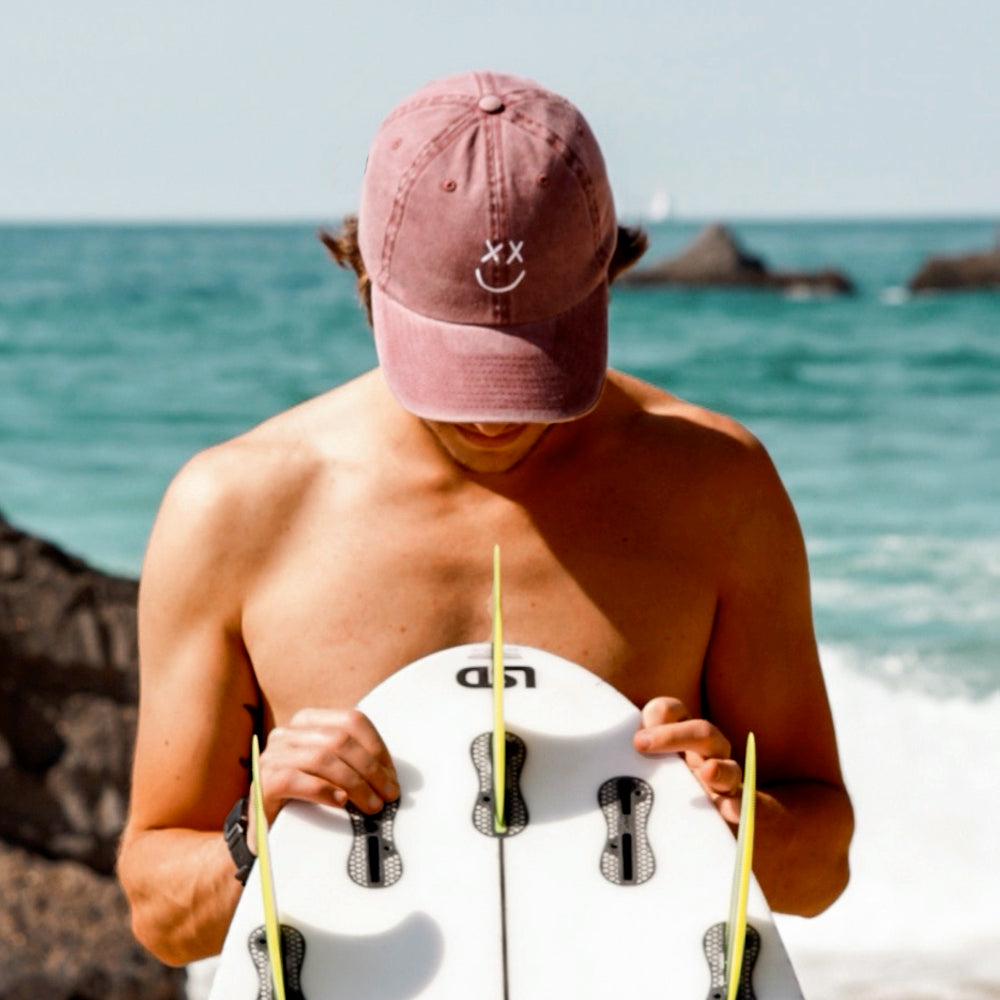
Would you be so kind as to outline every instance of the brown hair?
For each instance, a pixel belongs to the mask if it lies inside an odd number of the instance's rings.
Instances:
[[[368,323],[372,326],[371,301],[371,283],[358,244],[358,219],[356,215],[349,215],[344,218],[340,232],[336,234],[325,230],[319,230],[317,235],[339,267],[353,270],[356,276],[358,296],[365,310]],[[638,261],[648,247],[648,236],[645,230],[637,226],[619,226],[615,249],[608,267],[609,282],[613,283],[618,276]]]
[[[364,308],[369,326],[372,325],[370,280],[361,255],[358,243],[358,219],[355,214],[344,217],[340,232],[336,234],[322,229],[317,232],[318,237],[334,260],[341,268],[353,270],[356,276],[358,296]]]

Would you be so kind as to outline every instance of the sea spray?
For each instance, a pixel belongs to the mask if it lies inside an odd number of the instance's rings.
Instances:
[[[943,996],[963,983],[991,981],[1000,985],[1000,938],[996,914],[1000,880],[996,835],[1000,817],[997,777],[1000,772],[1000,692],[982,698],[933,696],[913,687],[891,688],[859,672],[866,667],[851,648],[823,648],[824,668],[839,739],[843,768],[855,807],[857,827],[851,854],[852,877],[847,891],[827,912],[811,920],[779,917],[779,927],[811,1000],[844,995],[846,984],[865,984],[863,996],[881,981],[881,996]]]

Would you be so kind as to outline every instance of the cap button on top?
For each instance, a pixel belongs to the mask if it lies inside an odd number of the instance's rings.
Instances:
[[[488,94],[480,98],[478,102],[478,107],[483,111],[490,114],[498,113],[503,110],[504,106],[502,100],[494,94]]]

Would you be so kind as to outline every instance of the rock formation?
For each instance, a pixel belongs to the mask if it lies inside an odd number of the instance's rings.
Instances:
[[[137,699],[136,581],[103,574],[49,544],[15,529],[0,516],[0,883],[5,887],[0,907],[0,1000],[173,1000],[184,996],[184,972],[162,966],[133,941],[124,897],[113,875],[116,847],[126,814]]]
[[[957,256],[933,256],[928,258],[909,281],[908,288],[913,292],[971,290],[989,288],[1000,289],[1000,245],[993,250]]]
[[[820,294],[839,294],[853,292],[853,284],[848,277],[839,271],[827,270],[816,272],[772,272],[761,257],[749,253],[741,247],[727,228],[718,223],[704,228],[693,241],[676,256],[622,275],[615,284],[637,286],[660,285],[690,287],[728,287],[772,289]]]

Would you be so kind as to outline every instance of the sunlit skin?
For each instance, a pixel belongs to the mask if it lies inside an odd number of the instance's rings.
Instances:
[[[289,800],[356,806],[370,813],[400,793],[391,750],[356,705],[378,683],[423,655],[489,637],[493,544],[500,544],[504,558],[505,638],[576,661],[620,690],[642,711],[635,747],[646,754],[680,752],[728,822],[738,815],[746,737],[753,730],[759,750],[755,874],[774,909],[808,915],[826,908],[845,886],[852,823],[812,626],[805,547],[790,501],[763,447],[740,425],[618,372],[610,372],[596,409],[564,424],[426,421],[402,408],[377,369],[194,457],[176,477],[161,505],[143,568],[139,602],[140,700],[131,803],[118,866],[138,939],[164,961],[179,965],[219,951],[241,891],[221,831],[227,812],[248,787],[247,754],[255,717],[267,736],[260,763],[266,816],[272,821]]]
[[[452,423],[424,420],[424,424],[451,458],[463,468],[482,474],[509,472],[520,464],[534,449],[551,426],[543,423]]]

